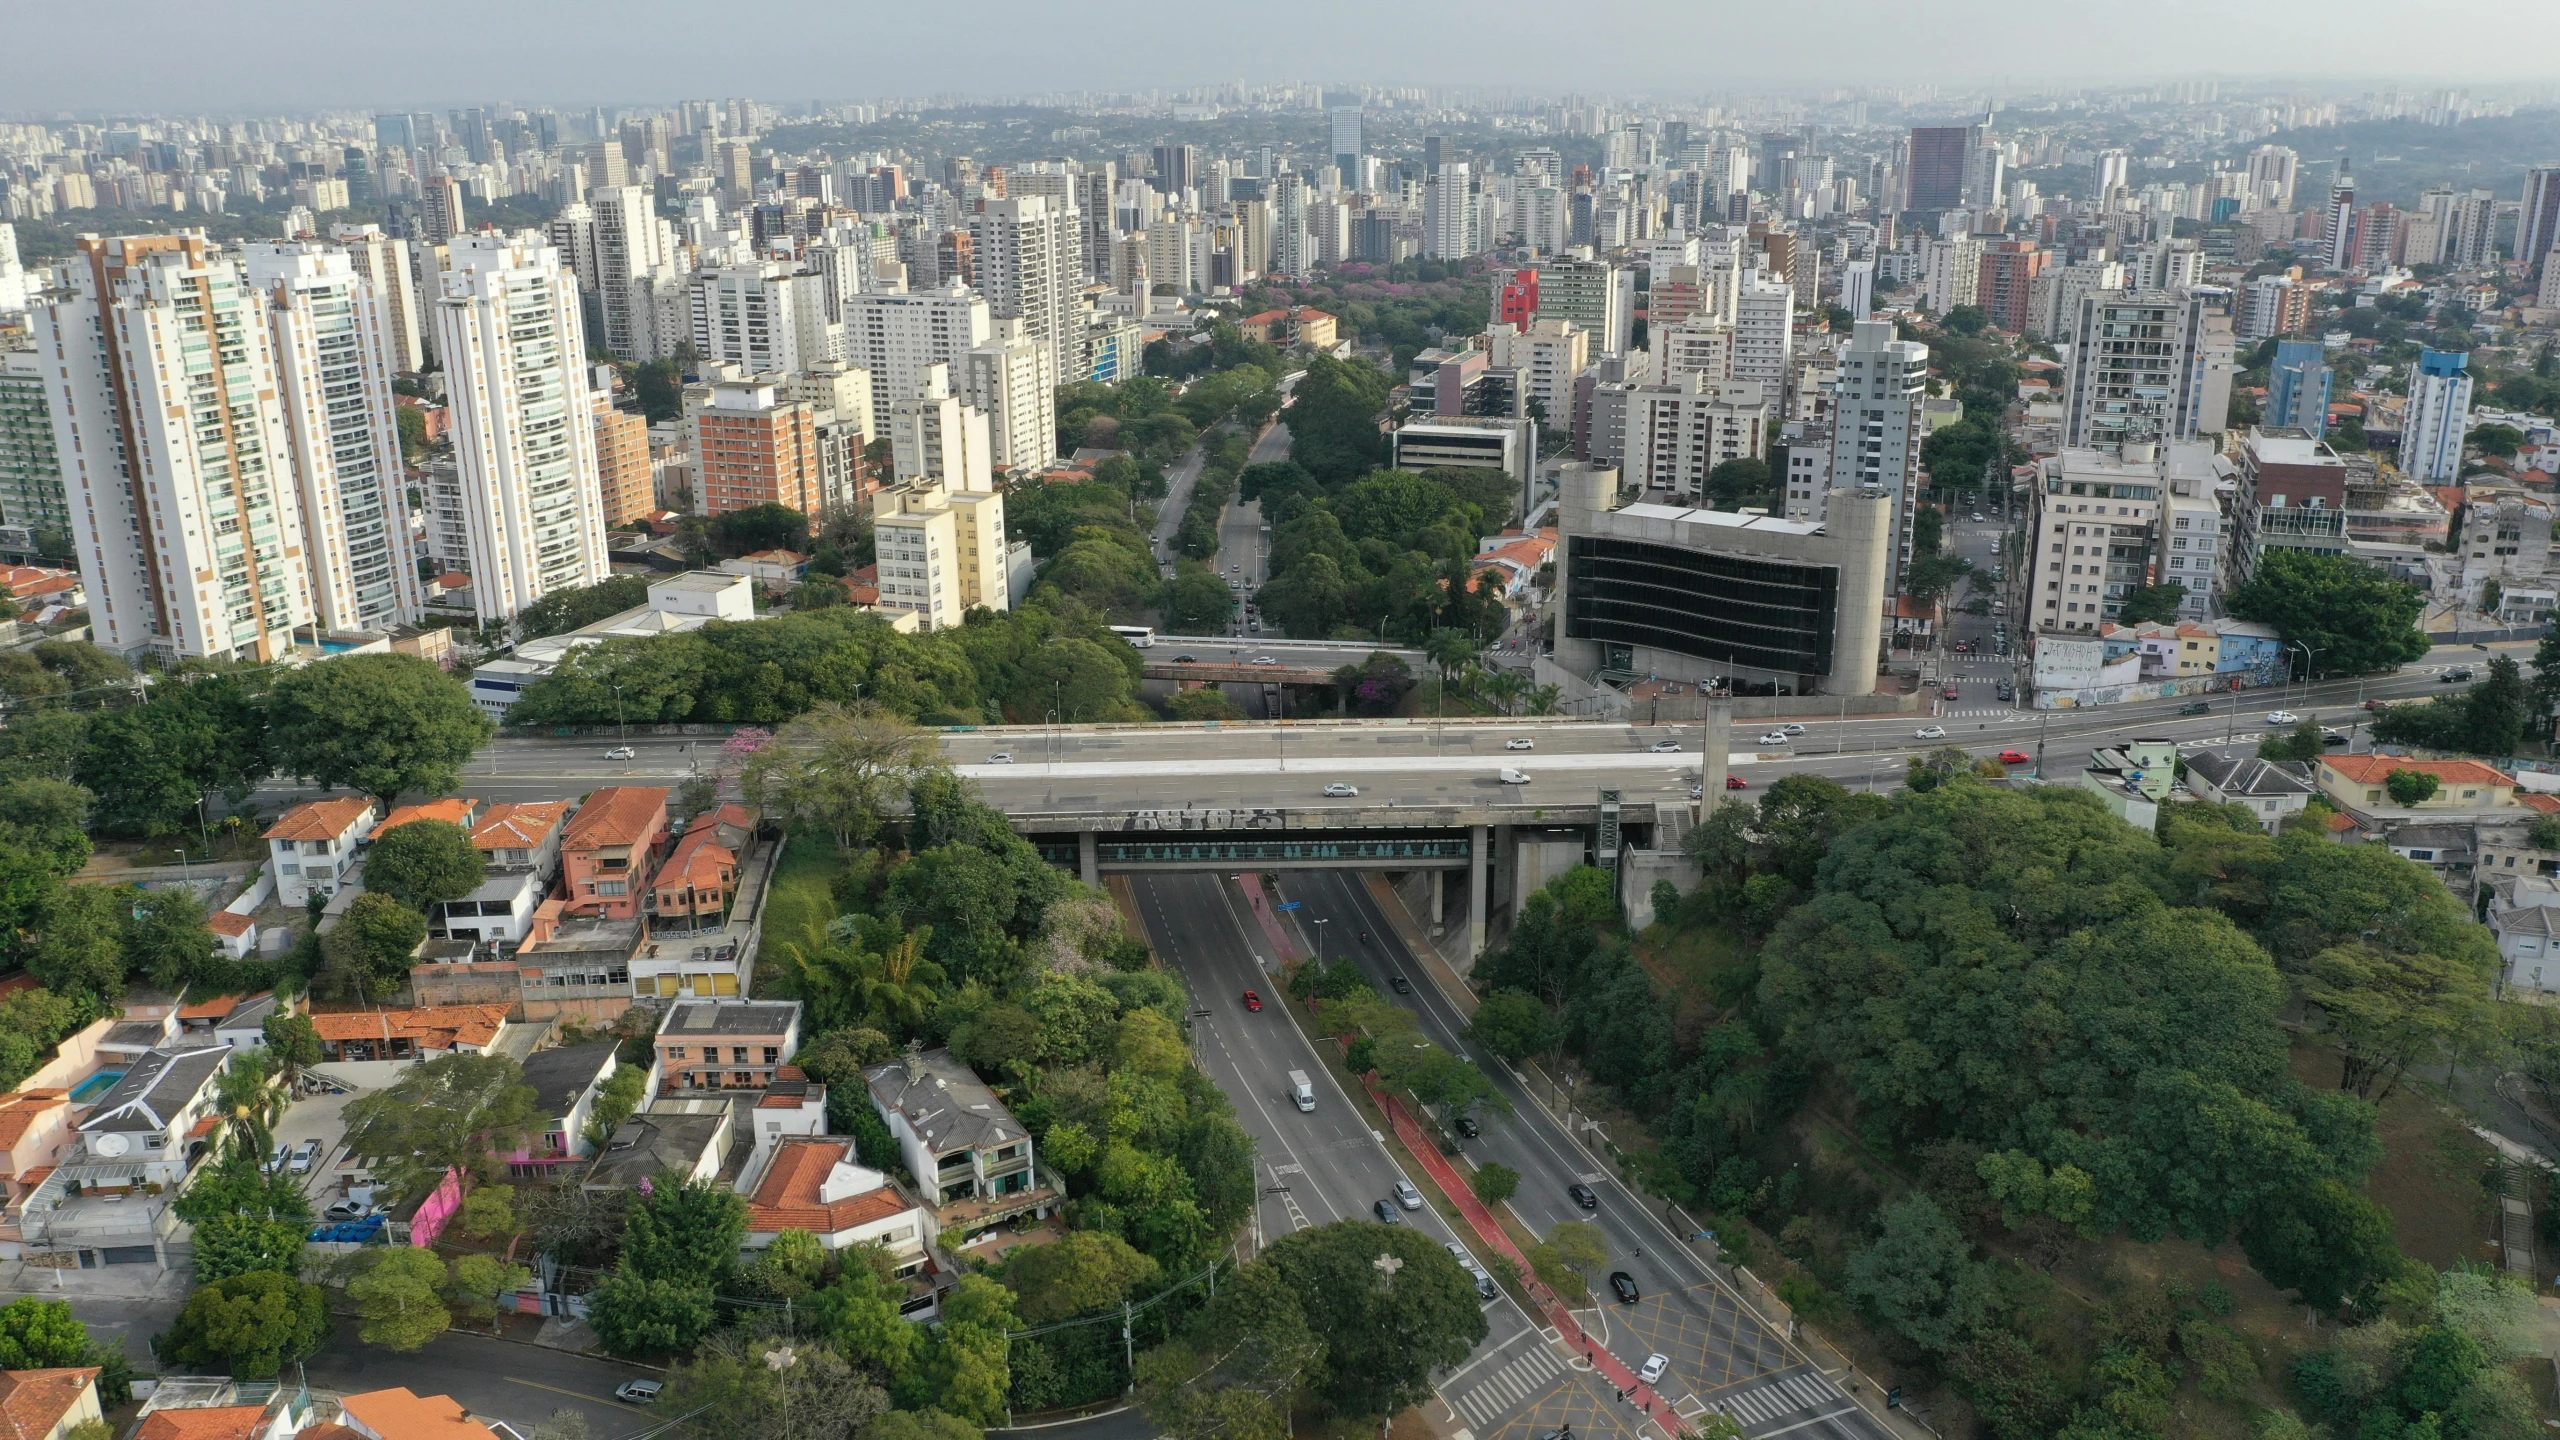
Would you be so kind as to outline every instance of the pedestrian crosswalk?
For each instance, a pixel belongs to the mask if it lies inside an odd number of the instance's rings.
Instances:
[[[1823,1375],[1815,1371],[1805,1370],[1761,1381],[1730,1392],[1708,1398],[1709,1408],[1727,1413],[1743,1425],[1746,1431],[1798,1414],[1833,1409],[1847,1397]]]
[[[1536,1344],[1516,1358],[1483,1378],[1453,1401],[1454,1408],[1478,1427],[1489,1426],[1496,1418],[1542,1393],[1566,1368],[1546,1344]]]
[[[1994,718],[2013,719],[2018,717],[2018,712],[2011,708],[2003,706],[1997,708],[1975,709],[1962,709],[1945,712],[1944,718]]]

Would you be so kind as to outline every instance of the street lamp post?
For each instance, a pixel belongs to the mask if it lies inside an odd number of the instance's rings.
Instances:
[[[1317,948],[1317,959],[1320,967],[1326,963],[1325,954],[1325,927],[1330,923],[1328,918],[1315,918],[1313,923],[1316,928]]]
[[[2305,655],[2304,696],[2300,702],[2308,706],[2308,697],[2312,679],[2312,657],[2324,647],[2312,647],[2297,641],[2286,641],[2286,648],[2301,650]]]

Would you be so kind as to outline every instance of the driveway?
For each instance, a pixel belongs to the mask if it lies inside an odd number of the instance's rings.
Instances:
[[[477,1418],[503,1420],[521,1433],[529,1433],[559,1408],[583,1411],[595,1440],[622,1440],[665,1420],[654,1410],[614,1400],[612,1391],[627,1379],[656,1376],[640,1367],[479,1335],[448,1332],[413,1354],[403,1355],[361,1345],[355,1337],[354,1317],[341,1315],[331,1342],[303,1366],[310,1387],[342,1395],[402,1386],[419,1395],[449,1395]]]
[[[318,1161],[307,1174],[295,1177],[312,1198],[315,1215],[343,1195],[342,1177],[356,1171],[343,1144],[346,1105],[363,1092],[328,1094],[299,1099],[287,1109],[275,1127],[276,1142],[295,1148],[308,1139],[319,1139],[324,1147]]]

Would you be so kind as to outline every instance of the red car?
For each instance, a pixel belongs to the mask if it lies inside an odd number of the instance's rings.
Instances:
[[[1256,991],[1249,989],[1243,992],[1243,1002],[1249,1011],[1258,1012],[1263,1009],[1263,1002]]]
[[[2011,765],[2031,762],[2031,757],[2024,752],[2012,748],[2001,752],[1998,758],[2001,763]]]
[[[1738,775],[1728,774],[1725,783],[1725,788],[1729,790],[1739,790],[1747,788],[1747,781]]]
[[[1951,683],[1944,687],[1943,696],[1946,700],[1952,701],[1960,698],[1959,690],[1957,686]]]

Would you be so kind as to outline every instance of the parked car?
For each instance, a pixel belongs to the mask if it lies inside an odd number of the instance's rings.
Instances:
[[[1648,1385],[1657,1384],[1666,1372],[1669,1362],[1669,1356],[1659,1353],[1652,1353],[1638,1371],[1638,1377],[1641,1382]]]
[[[1612,1271],[1608,1278],[1609,1287],[1620,1304],[1635,1304],[1640,1298],[1640,1291],[1632,1276],[1624,1271]]]
[[[290,1173],[307,1174],[314,1167],[324,1150],[323,1142],[315,1137],[305,1140],[293,1150],[288,1166]]]
[[[1944,739],[1948,733],[1943,726],[1932,725],[1918,728],[1915,732],[1915,738],[1924,740]]]
[[[1578,1182],[1568,1185],[1568,1195],[1579,1208],[1586,1210],[1596,1210],[1598,1203],[1597,1194],[1586,1184]]]
[[[1396,1205],[1390,1200],[1381,1199],[1373,1204],[1373,1212],[1381,1223],[1395,1225],[1403,1223]]]
[[[1410,1181],[1399,1179],[1393,1187],[1394,1197],[1404,1210],[1413,1211],[1423,1208],[1423,1198],[1420,1192]]]
[[[1262,999],[1255,990],[1248,989],[1243,992],[1242,999],[1245,1006],[1250,1012],[1259,1012],[1264,1008]]]
[[[2293,725],[2299,723],[2300,717],[2289,711],[2279,710],[2268,713],[2265,717],[2266,723],[2273,725]]]
[[[2007,765],[2030,763],[2032,757],[2022,751],[2014,749],[2005,749],[1997,756],[2000,762]]]
[[[656,1379],[643,1378],[628,1381],[616,1389],[615,1394],[618,1399],[634,1404],[644,1405],[653,1404],[659,1399],[664,1389],[664,1382]]]
[[[281,1173],[290,1160],[291,1147],[280,1142],[274,1145],[272,1152],[263,1169],[270,1174]]]
[[[1357,787],[1343,782],[1334,782],[1325,786],[1322,792],[1324,796],[1334,798],[1355,797],[1360,793]]]
[[[1506,741],[1504,749],[1514,751],[1528,751],[1534,749],[1534,741],[1526,737],[1515,737]]]
[[[378,1212],[374,1206],[352,1200],[341,1200],[326,1207],[322,1214],[325,1221],[340,1223],[359,1221],[367,1218]]]
[[[612,760],[630,760],[636,758],[636,751],[633,747],[627,745],[617,747],[606,752],[605,758]]]

